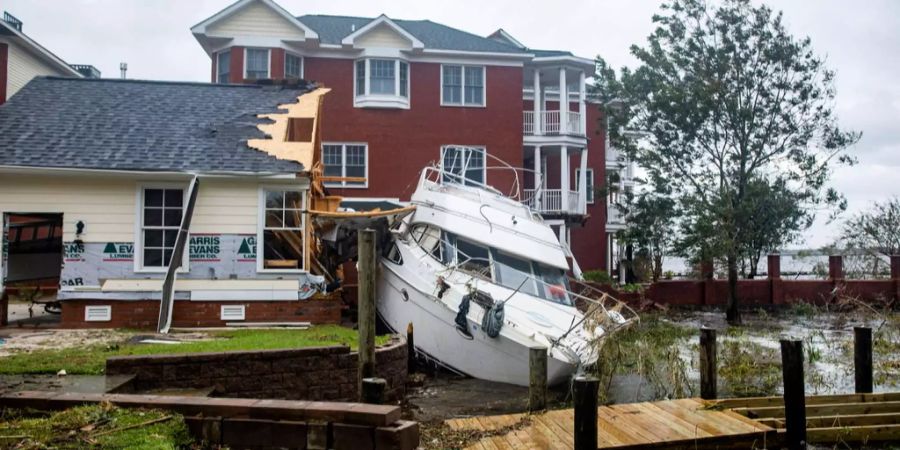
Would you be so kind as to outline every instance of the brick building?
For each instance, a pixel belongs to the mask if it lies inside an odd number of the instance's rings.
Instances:
[[[190,29],[211,59],[211,81],[215,83],[242,83],[265,79],[302,78],[318,82],[332,89],[324,110],[322,155],[327,175],[365,178],[366,182],[342,182],[328,187],[358,205],[368,202],[400,202],[408,200],[422,167],[437,161],[460,171],[464,162],[467,177],[518,196],[546,218],[570,247],[582,269],[611,269],[610,236],[607,231],[607,197],[594,194],[607,177],[607,156],[601,107],[586,96],[586,80],[594,74],[594,62],[565,51],[531,49],[500,29],[486,38],[427,20],[395,20],[384,15],[374,18],[315,15],[295,16],[271,0],[240,0]],[[513,173],[496,169],[498,159],[528,172]],[[621,162],[613,157],[609,166],[622,170]]]

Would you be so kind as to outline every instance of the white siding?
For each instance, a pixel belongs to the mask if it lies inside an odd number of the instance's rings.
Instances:
[[[84,222],[86,226],[82,239],[86,242],[129,242],[134,240],[135,200],[135,182],[124,179],[117,180],[83,177],[66,177],[30,176],[4,174],[0,176],[0,213],[63,213],[64,242],[75,240],[75,225],[79,220]]]
[[[201,179],[200,187],[192,221],[191,231],[195,233],[244,234],[257,234],[257,229],[259,194],[259,183],[252,181],[219,180]]]
[[[276,36],[304,38],[304,32],[288,20],[261,2],[253,2],[237,12],[213,25],[207,30],[207,34],[214,36]]]
[[[10,40],[2,40],[9,45],[8,79],[7,88],[7,98],[11,97],[19,90],[27,84],[34,76],[51,75],[70,76],[71,74],[61,71],[29,52],[22,46]]]
[[[386,24],[381,24],[355,39],[354,46],[358,48],[371,48],[375,47],[388,48],[399,48],[408,49],[412,47],[411,43],[408,39]]]

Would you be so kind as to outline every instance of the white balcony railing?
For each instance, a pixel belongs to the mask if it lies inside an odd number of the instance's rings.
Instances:
[[[538,124],[540,133],[536,133],[534,115],[534,111],[524,111],[523,120],[523,132],[527,135],[534,135],[538,134],[547,135],[573,134],[580,135],[584,135],[581,118],[581,114],[577,112],[568,112],[567,127],[565,131],[561,130],[560,110],[554,110],[552,111],[542,111],[538,113],[540,119]]]
[[[539,213],[574,214],[584,214],[586,210],[585,206],[579,202],[579,195],[578,191],[568,191],[564,193],[567,195],[568,204],[566,209],[563,208],[563,190],[559,189],[541,189],[539,197],[535,197],[535,189],[525,189],[523,202],[533,210]]]

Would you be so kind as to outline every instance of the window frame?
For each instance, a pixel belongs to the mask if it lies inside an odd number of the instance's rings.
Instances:
[[[441,64],[440,73],[440,105],[450,107],[487,108],[487,66],[483,65],[461,64]],[[460,103],[449,103],[444,100],[444,67],[460,67]],[[465,93],[467,86],[465,76],[467,68],[480,68],[482,72],[482,100],[481,104],[471,103],[467,103],[465,97]]]
[[[405,59],[393,57],[380,57],[370,56],[353,60],[353,83],[354,107],[361,108],[367,107],[380,108],[390,108],[409,109],[411,96],[411,70],[410,63]],[[375,94],[371,93],[372,60],[394,61],[394,94]],[[363,93],[359,94],[359,65],[362,61],[364,66]],[[404,64],[406,77],[405,89],[401,89],[401,74]],[[401,95],[404,90],[407,95]]]
[[[308,189],[306,188],[294,185],[285,185],[268,184],[259,186],[258,195],[258,207],[256,254],[256,269],[257,273],[274,273],[289,274],[308,273],[308,269],[306,265],[307,254],[306,253],[307,235],[306,231],[307,219],[306,211],[308,199]],[[264,237],[266,229],[278,229],[280,228],[268,228],[265,223],[266,209],[266,193],[270,191],[290,192],[298,192],[301,196],[301,222],[300,229],[304,252],[301,259],[299,269],[271,268],[264,268],[265,253],[264,248]],[[289,228],[281,227],[281,229],[291,230],[295,228]]]
[[[250,80],[271,79],[271,59],[272,53],[271,48],[253,47],[244,47],[243,70],[243,80]],[[248,77],[248,72],[249,52],[252,50],[265,50],[267,54],[266,63],[266,78],[252,78],[252,79]]]
[[[586,184],[586,204],[595,204],[594,180],[595,181],[593,168],[587,168],[586,171],[589,175],[588,177],[588,181]],[[581,168],[576,168],[576,186],[580,186]]]
[[[229,84],[230,82],[231,49],[227,49],[216,53],[216,84]],[[221,56],[227,54],[228,58],[228,64],[225,65],[226,69],[223,73],[222,69]],[[225,77],[225,82],[222,81],[223,74]]]
[[[324,187],[347,189],[367,189],[369,186],[369,170],[370,164],[368,143],[362,142],[322,142],[320,150],[322,155],[323,171],[325,166],[324,159],[324,152],[325,146],[341,146],[342,163],[341,164],[341,176],[346,177],[347,161],[346,156],[347,146],[361,146],[364,148],[365,170],[365,182],[361,184],[349,184],[345,181],[337,182],[328,182],[324,183]]]
[[[471,150],[476,149],[481,151],[483,164],[482,169],[482,181],[479,182],[474,180],[469,180],[463,173],[463,178],[477,185],[487,185],[487,157],[488,153],[485,146],[481,145],[468,146],[448,145],[443,145],[440,149],[440,158],[441,170],[444,171],[445,154],[447,149],[454,149],[458,150],[460,149]],[[465,182],[464,185],[468,185]]]
[[[287,73],[288,67],[288,58],[293,57],[298,59],[299,69],[299,73],[296,79],[303,79],[304,75],[305,65],[304,57],[298,54],[288,51],[284,51],[284,62],[283,66],[284,70],[283,77],[287,79],[289,74]]]
[[[133,245],[134,273],[167,273],[168,266],[150,267],[144,266],[144,259],[143,255],[144,245],[144,207],[145,191],[148,189],[178,189],[182,190],[183,197],[182,206],[182,213],[183,215],[187,207],[188,199],[189,184],[177,183],[139,183],[136,190],[135,215],[135,237]],[[177,269],[177,273],[186,273],[190,271],[190,266],[189,251],[185,251],[182,256],[182,265]],[[187,239],[190,240],[190,233]],[[189,242],[185,244],[188,246]]]

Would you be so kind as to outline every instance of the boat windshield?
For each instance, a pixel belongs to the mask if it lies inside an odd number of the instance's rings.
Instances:
[[[556,303],[569,306],[573,304],[569,292],[569,285],[564,270],[537,262],[525,260],[507,253],[472,242],[429,225],[417,224],[410,229],[410,236],[427,252],[437,260],[446,265],[455,264],[457,268],[466,272],[489,279],[505,287]]]

